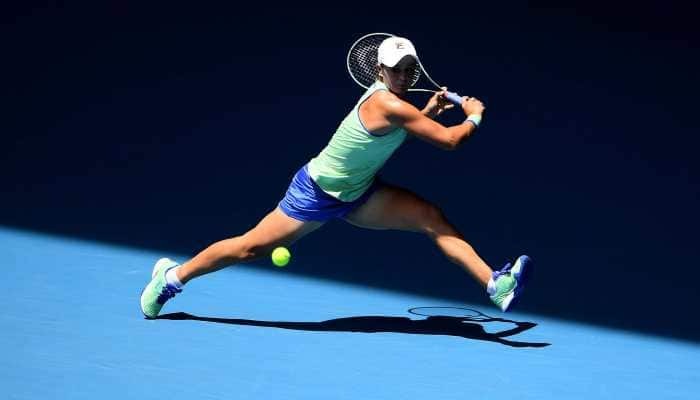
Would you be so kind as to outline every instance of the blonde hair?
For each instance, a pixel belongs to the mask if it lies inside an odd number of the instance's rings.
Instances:
[[[377,64],[376,66],[377,70],[377,75],[376,80],[377,80],[383,83],[383,74],[382,76],[381,71],[382,67],[381,64]]]

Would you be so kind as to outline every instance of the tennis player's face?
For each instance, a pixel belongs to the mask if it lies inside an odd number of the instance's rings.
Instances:
[[[405,57],[393,67],[382,66],[384,82],[392,92],[398,95],[403,95],[410,87],[412,77],[414,71],[417,66],[415,60],[409,57]]]

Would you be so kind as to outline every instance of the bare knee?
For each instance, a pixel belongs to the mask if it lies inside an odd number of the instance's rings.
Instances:
[[[237,257],[241,261],[251,261],[268,255],[272,250],[273,244],[267,242],[259,239],[251,235],[246,234],[237,238],[239,242],[237,249]]]
[[[438,207],[432,204],[425,206],[421,213],[422,224],[421,225],[423,233],[424,233],[433,238],[434,238],[440,235],[450,235],[461,236],[457,231],[449,222],[443,211]]]

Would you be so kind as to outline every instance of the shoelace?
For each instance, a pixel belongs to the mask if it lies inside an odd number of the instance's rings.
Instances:
[[[174,297],[176,293],[179,293],[183,291],[172,286],[167,284],[163,286],[162,290],[157,299],[157,303],[162,305],[163,304],[168,300],[173,297]]]
[[[495,280],[499,277],[503,275],[509,274],[512,267],[511,263],[507,263],[504,267],[497,271],[494,271],[493,274],[493,279]]]

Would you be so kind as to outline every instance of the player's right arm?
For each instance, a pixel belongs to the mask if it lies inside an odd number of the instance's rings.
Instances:
[[[437,122],[423,114],[417,108],[395,96],[392,96],[384,99],[381,103],[381,107],[387,119],[394,125],[401,126],[411,134],[440,148],[447,150],[454,150],[468,138],[475,131],[476,127],[472,122],[467,122],[453,126],[447,127]],[[484,106],[477,98],[465,98],[461,105],[465,115],[481,115],[484,110]]]

